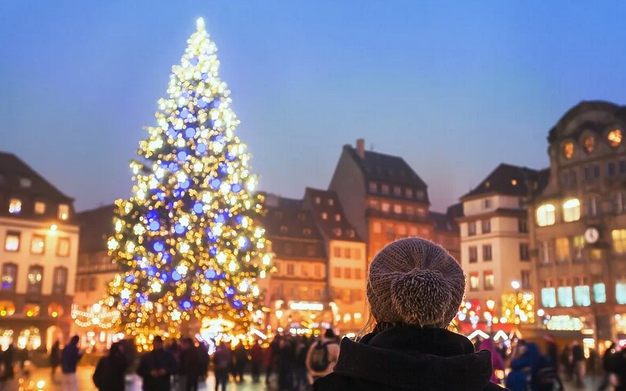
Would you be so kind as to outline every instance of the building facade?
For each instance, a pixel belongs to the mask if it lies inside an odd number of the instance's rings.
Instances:
[[[18,348],[41,349],[49,348],[56,339],[66,340],[69,335],[70,315],[74,286],[78,249],[79,229],[74,220],[73,199],[61,192],[15,155],[0,152],[0,238],[2,245],[0,264],[0,344],[4,347],[13,342]]]
[[[415,236],[435,240],[435,227],[429,217],[430,204],[427,185],[409,165],[400,157],[365,150],[363,139],[358,139],[356,148],[349,145],[344,146],[329,187],[329,189],[337,194],[343,206],[344,212],[359,237],[367,243],[367,257],[369,262],[379,250],[389,243],[400,238]]]
[[[587,101],[579,104],[568,111],[549,132],[550,178],[546,188],[534,197],[529,215],[534,259],[537,267],[538,294],[546,315],[544,322],[549,329],[595,331],[596,342],[626,337],[626,210],[624,206],[626,189],[626,147],[623,142],[626,120],[626,107],[600,101]]]
[[[501,164],[474,189],[462,197],[464,217],[458,218],[461,235],[461,263],[467,276],[466,293],[466,320],[472,323],[501,324],[534,324],[534,297],[533,293],[534,269],[531,259],[531,250],[529,228],[525,201],[528,197],[533,186],[540,186],[548,171],[538,171],[505,164]],[[524,301],[524,306],[517,302]]]

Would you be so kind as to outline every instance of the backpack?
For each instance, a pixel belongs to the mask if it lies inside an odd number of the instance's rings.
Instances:
[[[98,389],[102,389],[106,387],[108,383],[110,374],[109,373],[108,357],[103,357],[99,360],[92,378],[94,384]]]
[[[533,385],[537,390],[542,391],[551,391],[553,388],[558,376],[555,368],[547,357],[541,357],[533,369],[531,381]]]
[[[329,359],[328,343],[323,343],[319,340],[314,347],[311,353],[309,360],[309,365],[312,370],[316,372],[322,372],[326,370],[330,364]]]

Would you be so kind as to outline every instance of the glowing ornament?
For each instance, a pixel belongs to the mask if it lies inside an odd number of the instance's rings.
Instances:
[[[216,259],[219,264],[224,264],[226,261],[227,257],[225,253],[221,252],[218,255],[217,253]]]
[[[196,172],[202,172],[204,166],[203,166],[202,162],[198,161],[199,162],[194,163],[193,168],[195,173]]]
[[[205,153],[207,150],[207,145],[203,143],[198,143],[196,147],[196,151],[199,153]]]
[[[157,252],[160,252],[164,250],[165,246],[163,242],[161,241],[155,241],[153,244],[153,250]]]
[[[129,289],[125,288],[121,291],[120,297],[123,299],[130,299],[130,295],[131,293]]]
[[[210,185],[213,190],[217,190],[220,188],[221,182],[218,178],[214,178],[210,181]]]
[[[159,230],[160,229],[160,225],[159,221],[155,220],[154,220],[150,222],[148,226],[149,230],[154,232]]]
[[[228,297],[232,297],[234,295],[236,291],[234,287],[230,286],[226,288],[225,292],[225,296]]]
[[[217,276],[216,270],[210,269],[205,272],[205,277],[210,280],[212,280],[216,278]]]
[[[239,309],[242,308],[243,304],[240,300],[234,300],[232,304],[235,309]]]
[[[161,289],[162,285],[158,281],[154,281],[151,285],[151,288],[153,292],[157,293],[161,292]]]
[[[248,246],[248,241],[245,237],[241,236],[238,240],[238,245],[240,249],[246,249]]]
[[[135,246],[135,244],[134,243],[129,241],[126,245],[126,251],[130,253],[134,252]]]
[[[185,136],[188,138],[193,138],[195,136],[196,132],[195,128],[191,127],[185,130]]]
[[[115,228],[116,232],[120,232],[122,230],[123,224],[121,220],[117,220],[115,224]]]
[[[211,291],[211,288],[209,284],[202,284],[201,287],[201,293],[204,295],[209,295]]]
[[[180,118],[186,119],[190,114],[189,110],[187,108],[183,108],[180,112]]]
[[[184,226],[180,223],[176,223],[174,227],[175,233],[181,235],[179,234],[183,234],[186,230],[186,227]]]
[[[107,244],[109,250],[113,250],[117,249],[119,245],[118,241],[113,238],[110,238]]]
[[[188,189],[190,186],[190,181],[188,180],[184,180],[186,181],[183,181],[180,185],[182,189]]]
[[[193,209],[194,213],[199,214],[203,213],[203,209],[204,205],[200,202],[196,202],[195,204],[194,202]]]
[[[184,161],[187,157],[188,156],[186,152],[185,151],[181,151],[177,153],[177,157],[180,161]]]
[[[237,264],[234,262],[230,262],[229,265],[229,271],[232,273],[236,271],[237,269]]]
[[[180,242],[179,248],[181,253],[185,253],[189,252],[190,248],[190,245],[188,243],[184,242],[182,242],[181,244]]]
[[[135,276],[131,274],[131,275],[126,276],[125,281],[128,283],[133,283],[135,280]]]
[[[176,281],[180,281],[182,278],[182,277],[176,270],[172,272],[172,280],[178,282]]]
[[[182,276],[183,276],[187,273],[188,269],[189,268],[185,265],[179,265],[176,269],[177,272]]]
[[[171,319],[174,321],[179,321],[181,318],[181,312],[176,309],[174,309],[170,314]]]
[[[188,300],[183,300],[181,303],[181,307],[183,310],[187,310],[191,309],[192,305],[190,301]]]

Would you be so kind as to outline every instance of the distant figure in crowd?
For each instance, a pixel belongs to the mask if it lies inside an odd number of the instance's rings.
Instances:
[[[524,391],[531,390],[531,382],[532,370],[539,361],[540,355],[539,350],[537,345],[533,343],[527,343],[521,339],[514,351],[510,365],[511,371],[508,375],[506,381],[506,386],[512,391]]]
[[[597,373],[598,354],[595,349],[590,349],[589,354],[589,356],[587,364],[587,371],[592,378],[596,378]]]
[[[467,338],[445,329],[456,315],[464,295],[465,281],[463,271],[457,261],[443,248],[427,240],[416,238],[409,238],[396,241],[388,245],[375,256],[370,265],[367,287],[367,297],[371,307],[371,314],[377,323],[372,333],[366,335],[358,342],[343,338],[338,360],[331,373],[315,382],[314,391],[406,391],[410,390],[447,391],[495,391],[503,389],[490,382],[492,374],[490,353],[486,351],[476,353],[473,345]]]
[[[99,360],[92,378],[94,384],[99,391],[123,391],[125,388],[125,379],[128,363],[125,352],[124,346],[122,342],[116,342],[111,345],[108,355],[103,357]]]
[[[277,364],[278,370],[278,391],[292,391],[294,384],[295,354],[295,345],[292,339],[288,338],[282,338],[280,341],[280,349],[278,355],[278,360]]]
[[[611,377],[611,373],[614,371],[613,360],[616,353],[616,347],[615,343],[612,343],[609,348],[605,352],[602,358],[602,368],[604,372],[602,381],[597,391],[602,391],[606,389],[609,385]]]
[[[25,375],[30,374],[26,372],[26,362],[30,360],[31,353],[30,349],[27,348],[29,347],[24,347],[18,352],[18,356],[20,368],[20,371]]]
[[[55,376],[57,367],[59,366],[61,357],[60,342],[59,340],[56,340],[52,346],[50,352],[49,359],[49,363],[51,367],[51,378],[54,383],[55,380]]]
[[[200,379],[204,381],[207,377],[208,372],[209,360],[210,358],[208,352],[208,348],[205,342],[201,342],[197,348],[198,357],[200,368]]]
[[[180,383],[184,385],[184,387],[181,391],[198,391],[198,383],[201,371],[198,353],[191,338],[188,337],[181,340],[181,347],[179,365],[180,369],[179,373],[180,377]]]
[[[76,367],[81,358],[82,358],[83,352],[79,351],[78,345],[79,339],[78,335],[74,335],[71,339],[69,344],[63,349],[62,354],[61,361],[63,377],[63,391],[78,391],[78,387],[76,375]]]
[[[142,390],[146,391],[171,391],[170,381],[170,377],[177,372],[177,363],[172,353],[163,349],[163,339],[159,336],[155,336],[153,343],[153,351],[147,353],[142,356],[137,373],[143,380]]]
[[[0,390],[2,390],[5,384],[13,379],[15,374],[14,371],[15,349],[12,343],[8,345],[7,349],[0,353],[0,366],[2,366],[2,370],[0,374]]]
[[[228,381],[228,376],[229,366],[232,360],[232,353],[230,348],[226,343],[222,343],[217,346],[216,351],[213,356],[214,372],[216,380],[216,386],[215,391],[219,391],[220,384],[223,391],[225,391]]]
[[[266,377],[265,380],[266,385],[269,385],[271,375],[276,366],[278,360],[278,356],[280,348],[280,342],[281,336],[277,335],[272,341],[268,349],[266,349],[265,356]]]
[[[296,349],[295,354],[296,354],[295,363],[295,389],[298,390],[307,389],[309,385],[308,374],[307,362],[307,358],[310,347],[309,342],[307,338],[303,336],[298,341],[296,345]]]
[[[481,342],[479,349],[482,350],[486,350],[491,353],[492,371],[491,382],[496,384],[500,384],[500,378],[496,375],[497,371],[502,371],[502,374],[505,368],[503,359],[497,351],[494,343],[492,339],[486,339]]]
[[[333,370],[339,358],[340,348],[333,330],[331,329],[327,329],[322,339],[312,344],[308,351],[306,362],[307,369],[313,381],[328,375],[333,372]]]
[[[245,347],[242,343],[239,343],[235,349],[234,354],[235,361],[234,366],[235,364],[234,373],[235,381],[240,382],[244,382],[244,377],[243,377],[245,369],[248,359],[248,353]]]
[[[626,351],[623,349],[621,349],[612,354],[610,361],[610,366],[613,373],[612,376],[614,388],[614,391],[626,391]]]
[[[572,349],[572,355],[573,367],[574,371],[575,383],[578,388],[584,387],[584,383],[585,373],[586,368],[584,350],[578,341],[574,341]]]
[[[566,375],[566,379],[569,381],[573,380],[574,369],[573,366],[573,361],[571,349],[569,346],[566,346],[561,353],[561,364]]]
[[[263,350],[259,343],[255,342],[253,346],[251,347],[250,351],[251,371],[252,378],[255,383],[260,382],[260,375],[261,365],[263,362]]]

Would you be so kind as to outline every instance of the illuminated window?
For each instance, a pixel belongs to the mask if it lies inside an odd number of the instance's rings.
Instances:
[[[352,277],[352,269],[350,268],[345,268],[344,271],[344,278],[347,279],[351,279]]]
[[[405,236],[407,231],[405,225],[400,224],[400,225],[397,226],[396,229],[397,234],[401,236]]]
[[[337,246],[336,245],[333,249],[334,256],[339,258],[340,256],[341,258],[341,247]]]
[[[405,209],[405,213],[409,216],[413,216],[414,214],[414,208],[410,206],[406,206]]]
[[[389,194],[389,186],[385,184],[384,183],[381,187],[382,191],[382,194],[386,194],[385,195]]]
[[[63,308],[60,304],[52,302],[48,307],[48,315],[53,318],[57,318],[61,316],[63,313]]]
[[[573,157],[574,153],[574,143],[570,141],[570,142],[565,143],[563,146],[563,153],[566,159],[570,159]]]
[[[362,256],[361,250],[360,248],[356,248],[355,250],[354,248],[354,259],[360,260]]]
[[[492,206],[492,201],[490,198],[486,198],[483,203],[484,209],[490,209]]]
[[[618,254],[626,254],[626,229],[622,229],[618,230],[613,230],[611,233],[613,245],[613,251]]]
[[[605,284],[603,283],[595,283],[593,286],[594,302],[599,303],[606,303],[606,291]]]
[[[411,199],[415,196],[414,195],[413,189],[409,188],[406,188],[405,191],[405,197],[409,199]]]
[[[589,153],[593,152],[593,151],[595,147],[595,138],[592,136],[587,136],[583,141],[583,146],[586,152]]]
[[[541,227],[552,225],[554,225],[556,220],[555,209],[554,205],[550,204],[544,204],[537,208],[536,213],[537,225]]]
[[[479,288],[479,276],[478,272],[473,272],[471,273],[470,274],[470,291],[477,291]]]
[[[402,206],[398,204],[395,204],[394,207],[394,213],[398,214],[402,214]]]
[[[369,203],[369,208],[373,210],[377,210],[379,209],[379,205],[378,201],[374,200],[369,200],[368,205]]]
[[[39,316],[40,312],[40,306],[37,304],[26,304],[24,307],[24,313],[25,313],[27,317],[34,317]]]
[[[382,212],[387,213],[389,212],[391,207],[389,203],[384,202],[381,204],[381,208]]]
[[[476,235],[476,222],[474,221],[468,223],[468,236],[472,236]]]
[[[493,271],[485,271],[484,274],[484,289],[486,290],[490,290],[494,289],[495,281],[495,279]]]
[[[374,222],[372,226],[372,229],[374,233],[381,233],[382,231],[382,226],[380,222]]]
[[[41,293],[42,288],[43,268],[40,266],[32,266],[28,268],[27,293]]]
[[[477,247],[475,246],[471,246],[468,248],[469,254],[469,263],[476,263],[477,261]]]
[[[19,251],[20,245],[20,233],[16,231],[7,231],[7,233],[5,239],[5,251],[11,252],[15,252]]]
[[[34,210],[35,214],[36,214],[40,215],[45,213],[46,208],[46,204],[43,202],[37,201],[36,203],[35,201]]]
[[[20,199],[15,198],[11,198],[10,200],[9,207],[9,213],[14,214],[19,214],[21,211],[22,207],[22,203]]]
[[[572,238],[573,257],[575,261],[583,261],[584,257],[584,253],[583,252],[585,245],[585,240],[583,235],[579,235]]]
[[[33,235],[31,242],[31,254],[43,254],[45,250],[45,236],[41,235]]]
[[[577,306],[590,306],[591,304],[590,290],[589,286],[585,285],[581,285],[583,286],[577,286],[574,288],[575,302]]]
[[[554,287],[545,287],[541,289],[541,294],[542,306],[548,308],[552,308],[556,307],[556,291]]]
[[[418,190],[414,193],[416,194],[416,199],[421,201],[425,199],[425,192],[422,190]]]
[[[351,248],[347,247],[346,248],[345,247],[343,251],[344,255],[344,258],[349,259],[351,258]]]
[[[321,202],[321,198],[319,197],[315,197],[315,202],[316,204],[320,204]]]
[[[341,278],[342,273],[341,272],[341,268],[339,267],[334,267],[334,277],[337,278]]]
[[[624,193],[620,192],[617,192],[613,197],[613,204],[614,212],[618,214],[622,214],[625,210]]]
[[[378,187],[377,183],[373,182],[369,182],[369,191],[373,193],[376,193],[378,191]]]
[[[564,307],[572,307],[573,305],[573,294],[572,287],[570,286],[562,286],[558,288],[557,292],[558,296],[558,300],[559,306]]]
[[[17,270],[17,265],[12,263],[5,263],[2,267],[1,284],[0,289],[4,291],[14,291],[16,286]]]
[[[597,198],[595,197],[589,197],[586,204],[586,215],[592,217],[593,217],[597,216],[598,212],[597,205]]]
[[[0,301],[0,317],[9,316],[13,315],[15,312],[15,306],[13,302],[11,301]]]
[[[354,271],[354,275],[355,279],[360,280],[362,279],[362,270],[358,268],[355,268]]]
[[[321,216],[323,220],[327,220],[328,216],[329,215],[325,212],[323,212],[322,211]]]
[[[626,281],[618,281],[616,284],[616,300],[618,304],[626,304]]]
[[[556,258],[557,262],[567,262],[571,258],[570,247],[570,242],[568,238],[559,238],[555,240],[556,248]]]
[[[563,218],[565,222],[571,222],[580,220],[581,215],[580,200],[573,198],[564,202],[563,207]]]
[[[62,205],[59,205],[58,217],[62,220],[67,220],[69,216],[69,206],[65,204],[60,204]]]
[[[314,245],[307,245],[306,250],[307,256],[315,256],[316,254],[316,246]]]
[[[329,198],[328,201],[328,205],[330,206],[334,206],[334,200],[333,198]]]
[[[483,245],[482,247],[483,257],[483,261],[490,261],[493,259],[492,256],[492,246],[490,245]]]
[[[622,140],[622,133],[620,129],[615,129],[608,133],[607,138],[607,139],[609,143],[612,147],[617,147],[621,144]]]
[[[489,220],[483,220],[481,223],[482,233],[485,234],[490,233],[491,231],[491,221]]]
[[[295,274],[295,265],[291,263],[288,263],[287,266],[287,275],[292,276]]]
[[[68,269],[64,267],[58,267],[54,269],[53,280],[53,294],[65,294],[66,292],[67,283]]]
[[[317,264],[315,264],[314,269],[314,276],[317,277],[322,277],[322,269],[321,265]]]
[[[527,270],[522,270],[521,273],[521,288],[524,289],[531,289],[531,272]]]
[[[335,220],[336,222],[340,222],[341,220],[341,216],[340,214],[336,214],[335,216]]]
[[[394,189],[394,195],[400,197],[402,195],[402,191],[401,187],[397,186],[394,186],[393,191]]]

